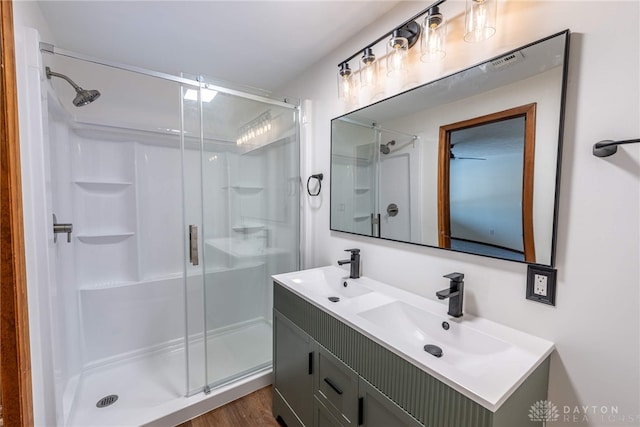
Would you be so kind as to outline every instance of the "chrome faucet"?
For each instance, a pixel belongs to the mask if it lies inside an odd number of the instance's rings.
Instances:
[[[337,260],[338,265],[350,264],[350,279],[356,279],[360,277],[360,249],[347,249],[346,252],[351,252],[351,256],[349,260]]]
[[[444,276],[443,277],[450,279],[450,288],[436,292],[437,299],[443,300],[449,297],[449,304],[448,315],[455,317],[461,317],[463,314],[462,310],[463,306],[464,284],[464,274],[455,272]]]

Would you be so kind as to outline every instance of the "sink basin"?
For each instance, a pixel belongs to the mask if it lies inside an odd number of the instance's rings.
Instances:
[[[442,360],[455,363],[460,367],[471,362],[474,366],[482,357],[493,357],[497,354],[508,351],[511,346],[505,342],[465,326],[463,322],[459,323],[452,321],[448,318],[413,306],[402,301],[395,301],[387,304],[357,313],[361,317],[369,321],[413,347],[422,348],[427,344],[436,345],[443,350]],[[447,322],[444,328],[442,322]]]
[[[289,278],[299,292],[325,298],[333,297],[337,297],[341,299],[348,299],[364,295],[373,291],[357,281],[360,279],[350,279],[347,274],[338,269],[332,270],[314,270],[302,272],[298,275],[291,275]]]

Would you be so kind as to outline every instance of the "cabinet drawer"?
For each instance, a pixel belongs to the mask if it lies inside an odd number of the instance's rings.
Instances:
[[[321,403],[317,396],[314,396],[314,427],[344,427],[337,418]]]
[[[315,384],[315,393],[321,403],[345,426],[355,426],[357,422],[358,394],[358,375],[341,361],[334,356],[323,347],[318,345],[316,376],[314,380]]]

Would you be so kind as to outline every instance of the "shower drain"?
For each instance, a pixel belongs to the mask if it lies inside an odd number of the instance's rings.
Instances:
[[[117,401],[119,396],[115,395],[109,395],[101,399],[96,403],[96,407],[101,408],[103,408],[111,405]]]

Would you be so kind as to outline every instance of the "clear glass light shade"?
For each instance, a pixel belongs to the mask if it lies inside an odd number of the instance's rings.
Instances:
[[[446,21],[442,14],[437,12],[433,13],[430,12],[428,16],[424,20],[421,38],[421,61],[426,62],[435,62],[443,59],[446,55],[446,29],[447,31]]]
[[[378,61],[373,53],[371,48],[367,48],[364,52],[362,57],[360,61],[360,81],[361,87],[366,88],[373,88],[377,85],[378,71]]]
[[[338,87],[338,95],[340,99],[345,100],[350,100],[354,96],[354,92],[353,75],[351,70],[347,64],[341,64],[340,69],[337,75]]]
[[[408,42],[407,38],[398,36],[394,34],[389,40],[387,47],[387,75],[391,77],[401,77],[405,72],[406,60],[408,53]]]
[[[497,0],[466,0],[465,29],[465,33],[464,40],[468,42],[479,42],[487,39],[494,35],[496,31],[496,18]]]

